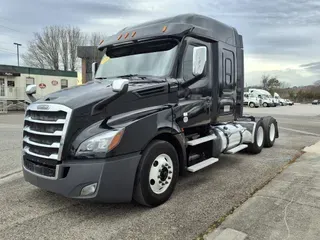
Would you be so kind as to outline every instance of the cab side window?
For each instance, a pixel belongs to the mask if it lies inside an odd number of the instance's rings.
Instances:
[[[193,64],[192,66],[193,60],[193,50],[195,46],[191,45],[188,45],[186,51],[185,50],[185,55],[183,59],[183,79],[186,81],[192,79],[194,77],[192,72]]]

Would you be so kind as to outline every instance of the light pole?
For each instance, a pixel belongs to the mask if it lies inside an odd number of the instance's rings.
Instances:
[[[13,44],[17,46],[17,57],[18,67],[19,65],[19,46],[22,46],[22,44],[16,43]]]

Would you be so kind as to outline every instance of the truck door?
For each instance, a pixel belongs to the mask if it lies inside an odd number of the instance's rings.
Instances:
[[[202,79],[189,86],[188,89],[183,90],[184,94],[179,100],[179,112],[177,115],[181,117],[177,119],[177,121],[180,127],[186,128],[193,127],[201,125],[209,124],[211,115],[211,106],[212,102],[211,97],[211,90],[209,89],[209,85],[212,80],[212,68],[209,67],[212,66],[212,51],[211,44],[207,42],[196,39],[188,36],[185,40],[185,46],[181,53],[182,57],[178,75],[180,79],[184,81],[188,81],[194,77],[192,72],[193,64],[193,49],[198,46],[205,46],[207,49],[207,60],[205,68],[205,73]]]
[[[222,122],[226,121],[230,121],[234,120],[234,115],[236,104],[236,89],[235,78],[236,80],[235,71],[235,56],[234,51],[222,47],[222,51],[220,52],[221,66],[221,71],[222,75],[220,75],[219,98],[219,111],[218,121]]]

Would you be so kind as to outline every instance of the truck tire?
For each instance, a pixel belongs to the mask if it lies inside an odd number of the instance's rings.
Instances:
[[[254,108],[255,106],[256,105],[252,102],[250,102],[249,106],[250,108]]]
[[[254,142],[249,144],[248,145],[247,151],[248,153],[257,154],[261,152],[264,146],[265,136],[264,126],[262,120],[260,119],[256,124],[256,126],[254,134]]]
[[[177,153],[174,147],[168,142],[160,140],[153,140],[143,152],[137,171],[134,190],[133,199],[140,204],[150,207],[155,207],[164,203],[169,199],[173,192],[179,176],[179,161]]]
[[[263,107],[268,107],[268,105],[265,101],[265,103],[263,103]]]
[[[273,146],[276,138],[276,128],[277,124],[276,120],[272,117],[267,117],[263,119],[264,126],[265,132],[265,138],[264,147],[269,148]]]

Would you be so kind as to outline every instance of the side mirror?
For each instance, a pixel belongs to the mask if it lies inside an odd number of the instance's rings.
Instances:
[[[128,90],[129,80],[125,79],[121,79],[117,80],[114,80],[112,84],[112,88],[114,92],[119,92],[126,91]]]
[[[28,85],[26,88],[26,94],[28,95],[32,95],[36,93],[37,86],[35,85]]]
[[[193,47],[193,75],[196,76],[203,74],[204,69],[207,59],[207,48],[204,46]]]
[[[92,65],[92,81],[95,77],[95,75],[98,67],[98,63],[97,62],[93,62]]]

